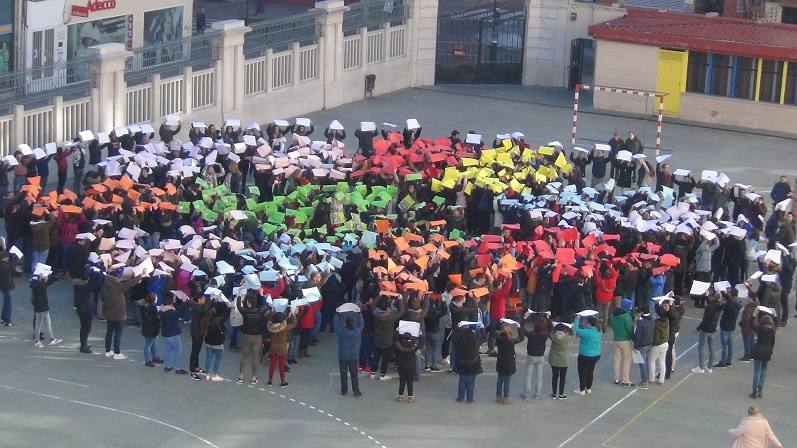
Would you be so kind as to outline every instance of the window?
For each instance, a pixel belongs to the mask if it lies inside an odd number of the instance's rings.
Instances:
[[[784,104],[788,104],[797,105],[797,63],[790,63],[788,69],[786,79],[786,90],[785,95]]]
[[[762,60],[762,67],[759,100],[765,102],[772,102],[779,103],[782,82],[783,68],[784,63],[780,61],[768,60]]]
[[[753,100],[755,93],[755,82],[757,70],[757,63],[756,59],[748,57],[740,57],[736,56],[736,69],[734,87],[734,97],[739,98]]]
[[[690,52],[688,60],[687,77],[687,84],[686,88],[687,92],[706,93],[706,80],[708,65],[708,54],[697,52]]]
[[[730,96],[731,92],[731,81],[733,68],[731,62],[731,56],[725,55],[714,54],[710,56],[712,60],[711,69],[711,84],[709,93],[713,95],[724,96]]]

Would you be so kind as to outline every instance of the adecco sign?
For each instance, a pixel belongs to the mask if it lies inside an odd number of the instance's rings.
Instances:
[[[116,7],[116,0],[107,0],[103,1],[95,0],[93,2],[89,0],[86,6],[72,5],[71,10],[71,15],[74,16],[87,18],[89,15],[89,13],[100,11],[115,9]]]

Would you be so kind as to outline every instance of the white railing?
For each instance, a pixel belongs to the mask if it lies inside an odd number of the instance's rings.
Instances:
[[[63,103],[62,112],[62,123],[63,135],[61,140],[70,140],[77,136],[80,131],[91,129],[91,123],[90,119],[91,107],[90,98],[84,98]]]
[[[24,134],[25,138],[24,141],[33,148],[38,147],[43,147],[46,143],[55,142],[53,112],[55,108],[52,105],[24,112],[23,119]]]
[[[132,124],[148,122],[153,118],[151,117],[152,111],[152,83],[138,85],[127,90],[127,124]]]
[[[192,80],[191,84],[192,88],[192,98],[191,107],[194,109],[198,109],[211,106],[215,104],[216,86],[216,73],[215,68],[209,69],[192,73]]]
[[[384,30],[378,30],[378,31],[367,32],[367,40],[366,63],[370,64],[382,62],[384,59]]]
[[[176,77],[162,80],[160,86],[160,115],[164,116],[174,114],[178,114],[184,112],[183,90],[184,75]]]
[[[252,95],[262,93],[266,91],[266,78],[267,56],[249,60],[247,60],[244,66],[244,95]]]
[[[13,153],[12,146],[13,142],[12,139],[13,119],[13,115],[8,116],[0,117],[0,156],[5,156]]]
[[[224,90],[220,84],[223,79],[236,84],[236,94],[246,97],[245,107],[258,101],[273,90],[286,90],[307,88],[306,83],[324,79],[324,83],[319,85],[321,90],[341,88],[362,75],[358,72],[368,65],[369,72],[381,73],[376,65],[407,57],[411,49],[411,28],[406,24],[391,27],[389,23],[383,23],[381,28],[370,30],[363,25],[356,28],[360,31],[353,35],[325,36],[309,44],[304,39],[279,46],[286,51],[273,52],[273,46],[265,49],[260,57],[245,60],[242,65],[228,64],[225,59],[219,59],[212,67],[195,70],[198,66],[163,71],[165,78],[156,70],[146,74],[152,78],[144,83],[133,85],[123,83],[124,88],[114,104],[92,102],[92,99],[103,98],[104,85],[91,92],[91,96],[66,101],[55,96],[50,106],[27,110],[22,106],[14,108],[14,112],[0,118],[0,154],[12,153],[18,144],[26,143],[35,148],[50,142],[62,142],[74,138],[80,131],[88,129],[107,132],[111,129],[97,129],[102,118],[112,116],[115,125],[156,122],[163,116],[174,114],[190,115],[198,111],[203,117],[223,115],[229,104],[240,104],[236,101],[219,101]],[[344,69],[343,78],[326,80],[324,66],[336,66]],[[406,74],[396,74],[400,79],[395,88],[411,86],[411,82]],[[342,39],[342,47],[331,48],[329,41],[339,45]],[[116,105],[121,106],[122,116],[117,116]]]
[[[362,50],[361,52],[362,40],[360,34],[344,38],[343,45],[343,66],[344,70],[347,70],[360,67],[362,62],[361,59]]]
[[[406,26],[399,26],[397,27],[393,27],[389,29],[389,58],[391,59],[406,56]]]
[[[300,63],[299,68],[299,80],[302,81],[317,79],[319,74],[318,62],[319,60],[319,49],[317,44],[301,48],[299,54]]]
[[[274,54],[272,60],[272,88],[276,89],[289,86],[293,83],[293,50],[289,50],[284,52]]]

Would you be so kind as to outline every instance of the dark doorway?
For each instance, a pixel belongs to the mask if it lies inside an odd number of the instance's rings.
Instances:
[[[595,55],[594,40],[580,38],[572,40],[571,45],[571,54],[569,83],[568,86],[570,90],[574,89],[577,84],[593,84],[594,78],[594,71]]]
[[[525,29],[525,12],[508,10],[495,7],[491,9],[482,8],[442,15],[438,19],[438,32],[436,56],[436,83],[493,83],[520,84],[522,75]]]

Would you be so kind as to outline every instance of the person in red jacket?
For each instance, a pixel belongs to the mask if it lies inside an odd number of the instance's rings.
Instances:
[[[489,356],[494,357],[498,355],[495,351],[496,336],[500,324],[500,320],[506,317],[506,311],[509,300],[509,297],[512,284],[512,278],[500,276],[493,284],[494,288],[490,301],[490,321],[488,339],[488,350]]]
[[[608,322],[608,316],[611,302],[614,296],[614,292],[618,276],[618,272],[611,264],[604,260],[601,264],[598,274],[594,277],[595,289],[595,301],[599,308],[600,318],[604,323]]]

